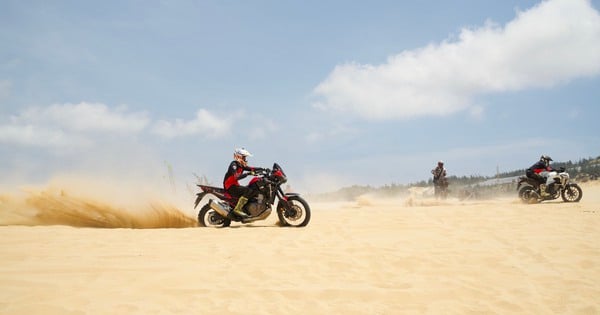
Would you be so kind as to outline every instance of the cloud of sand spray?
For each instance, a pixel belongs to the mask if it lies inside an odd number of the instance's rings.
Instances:
[[[148,191],[138,191],[132,194],[130,189],[124,189],[128,184],[113,182],[104,184],[83,180],[63,179],[51,182],[42,188],[27,188],[20,192],[16,193],[0,195],[0,225],[65,225],[77,227],[116,228],[182,228],[196,226],[196,220],[175,206],[177,202],[173,199]]]
[[[436,199],[433,195],[433,187],[410,187],[407,191],[407,193],[400,194],[396,196],[392,196],[373,193],[367,193],[356,197],[355,202],[357,207],[391,206],[403,205],[405,207],[421,207],[438,206],[451,204],[452,200],[442,200]]]

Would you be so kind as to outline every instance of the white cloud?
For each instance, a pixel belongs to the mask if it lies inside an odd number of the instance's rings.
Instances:
[[[42,107],[32,107],[10,117],[3,125],[0,120],[0,143],[6,143],[27,146],[51,148],[78,147],[84,147],[100,141],[105,134],[116,133],[120,135],[138,134],[144,131],[152,122],[146,112],[130,112],[123,106],[112,108],[103,104],[84,103],[75,104],[65,104]],[[221,119],[207,110],[200,109],[193,120],[186,121],[179,118],[173,121],[158,120],[148,131],[166,138],[171,138],[181,136],[200,135],[208,137],[217,137],[229,133],[233,122],[240,113],[229,114],[226,119]],[[269,124],[266,128],[273,128]]]
[[[125,107],[112,109],[103,104],[79,103],[81,104],[70,104],[54,105],[43,107],[31,107],[16,115],[10,117],[9,121],[0,126],[0,142],[25,146],[53,148],[76,147],[85,147],[95,142],[89,132],[99,132],[134,133],[141,131],[150,122],[145,113],[128,113]]]
[[[28,109],[15,119],[21,121],[34,122],[42,124],[51,124],[74,131],[89,131],[122,132],[126,133],[133,132],[138,132],[145,128],[149,123],[149,119],[145,112],[128,113],[127,108],[122,106],[112,109],[103,104],[82,102],[78,104],[69,104],[53,105],[46,107],[34,107]]]
[[[90,141],[76,134],[68,134],[59,129],[52,129],[31,125],[0,125],[0,143],[6,143],[26,146],[56,148],[75,147],[80,147],[89,145]]]
[[[234,119],[229,116],[225,118],[218,117],[205,109],[198,109],[195,119],[186,121],[187,120],[177,119],[173,122],[162,120],[158,121],[154,126],[153,131],[154,133],[166,138],[170,138],[182,136],[186,136],[199,135],[207,137],[215,137],[222,136],[229,133]]]
[[[323,99],[313,105],[317,108],[362,116],[367,119],[403,119],[427,115],[445,115],[470,108],[472,97],[479,94],[518,90],[540,87],[550,87],[579,77],[594,76],[600,74],[600,16],[587,0],[550,0],[541,3],[528,11],[518,12],[514,20],[501,27],[490,22],[477,29],[462,29],[456,41],[449,40],[389,57],[386,64],[378,65],[364,65],[352,63],[337,66],[329,76],[315,88],[314,93]]]

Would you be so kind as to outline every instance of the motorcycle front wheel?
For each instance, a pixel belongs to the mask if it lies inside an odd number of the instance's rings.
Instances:
[[[576,184],[571,184],[566,187],[562,192],[562,198],[564,202],[578,202],[581,200],[582,196],[582,189]]]
[[[447,187],[441,186],[434,186],[434,195],[437,199],[441,199],[445,200],[447,198],[448,192]]]
[[[205,204],[200,210],[198,216],[198,226],[203,227],[229,227],[231,223],[231,220],[222,216],[217,212],[211,208],[209,204]]]
[[[289,196],[287,203],[290,206],[284,206],[284,202],[279,202],[277,210],[280,226],[302,227],[306,226],[309,222],[311,217],[311,213],[310,208],[307,202],[302,198],[298,196]]]

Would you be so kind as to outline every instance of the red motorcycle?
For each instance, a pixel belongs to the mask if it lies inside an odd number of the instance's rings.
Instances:
[[[272,170],[268,169],[254,174],[255,176],[250,180],[248,187],[258,193],[245,204],[243,210],[249,217],[242,217],[233,212],[238,200],[227,193],[224,188],[205,185],[197,185],[201,190],[195,201],[194,210],[208,194],[212,197],[200,210],[198,214],[198,225],[202,227],[229,227],[232,221],[243,223],[249,223],[266,219],[271,214],[273,205],[277,202],[275,209],[281,226],[305,227],[309,222],[311,217],[310,206],[298,193],[285,193],[280,186],[287,182],[287,177],[279,165],[274,163]]]

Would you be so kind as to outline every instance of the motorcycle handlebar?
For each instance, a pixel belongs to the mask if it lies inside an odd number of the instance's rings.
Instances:
[[[271,171],[270,169],[266,168],[265,169],[261,169],[248,172],[248,174],[253,175],[269,175]]]

